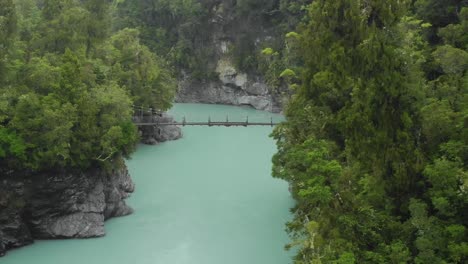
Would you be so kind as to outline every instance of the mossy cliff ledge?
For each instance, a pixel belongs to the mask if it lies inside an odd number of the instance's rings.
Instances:
[[[5,254],[7,250],[30,244],[36,239],[79,238],[87,238],[105,236],[104,220],[130,214],[134,211],[126,204],[125,200],[134,191],[135,187],[125,165],[120,161],[118,166],[107,170],[99,169],[92,169],[81,172],[56,172],[40,173],[33,175],[18,175],[11,173],[2,173],[0,184],[0,256]]]

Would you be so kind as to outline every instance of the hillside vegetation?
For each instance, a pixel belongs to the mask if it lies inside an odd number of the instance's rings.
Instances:
[[[124,28],[117,31],[112,30],[113,5],[107,1],[87,0],[83,1],[73,0],[0,0],[0,169],[6,171],[38,171],[51,169],[72,168],[86,169],[95,166],[107,166],[115,157],[127,156],[133,151],[137,138],[136,129],[131,121],[132,105],[144,106],[164,110],[170,107],[174,96],[176,85],[164,62],[140,42],[138,29]]]
[[[301,82],[286,111],[287,122],[276,129],[273,135],[280,149],[274,158],[274,175],[289,182],[297,205],[293,208],[294,218],[287,227],[294,241],[288,246],[298,249],[295,263],[466,263],[468,259],[468,148],[468,27],[468,10],[466,1],[425,0],[411,1],[393,1],[315,0],[307,9],[307,19],[299,26],[300,42],[298,52],[304,59]]]

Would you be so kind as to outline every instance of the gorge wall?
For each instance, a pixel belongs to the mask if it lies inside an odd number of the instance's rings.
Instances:
[[[210,74],[210,78],[197,78],[188,70],[182,69],[179,79],[179,90],[175,101],[182,102],[239,105],[248,105],[256,109],[274,112],[281,112],[283,100],[280,93],[268,84],[262,72],[257,69],[257,60],[261,50],[268,43],[277,38],[277,29],[269,23],[271,18],[262,14],[249,15],[236,12],[237,1],[218,1],[204,7],[209,9],[204,22],[209,30],[205,34],[203,42],[194,42],[195,48],[212,51],[205,54],[206,58],[202,60],[204,71]]]
[[[261,76],[256,74],[250,74],[239,72],[227,59],[219,59],[216,71],[218,74],[218,79],[210,80],[199,80],[190,78],[187,74],[183,73],[183,77],[179,82],[179,87],[176,102],[193,103],[225,104],[232,105],[247,105],[259,110],[263,110],[273,112],[281,112],[282,108],[282,99],[280,95],[272,92]]]
[[[142,42],[166,61],[178,78],[179,82],[179,90],[175,101],[180,102],[249,105],[257,109],[275,112],[280,112],[288,96],[288,82],[281,78],[281,73],[291,64],[288,58],[290,51],[285,41],[286,33],[293,31],[298,23],[298,15],[304,11],[305,0],[191,0],[187,1],[177,0],[172,1],[155,0],[146,2],[124,1],[118,5],[118,27],[136,26],[140,31]],[[272,50],[270,54],[262,52],[267,49]]]
[[[35,239],[57,239],[101,237],[105,235],[104,222],[110,218],[124,216],[133,213],[133,209],[126,204],[125,200],[135,191],[135,186],[128,172],[123,160],[120,158],[113,162],[113,167],[104,169],[92,169],[85,171],[59,171],[44,173],[26,173],[0,172],[0,256],[5,255],[7,250],[24,246],[33,243]],[[139,130],[142,143],[154,145],[163,142],[182,138],[181,128],[174,126],[166,126],[157,128],[152,127],[144,127]],[[165,113],[150,120],[146,117],[134,121],[172,122],[173,118]]]
[[[94,169],[83,172],[51,172],[25,176],[2,173],[0,185],[0,219],[0,256],[5,254],[6,250],[19,247],[33,243],[34,239],[83,238],[105,236],[104,221],[111,218],[130,214],[134,211],[125,203],[125,199],[133,192],[135,187],[122,160],[120,164],[108,170],[100,169]]]

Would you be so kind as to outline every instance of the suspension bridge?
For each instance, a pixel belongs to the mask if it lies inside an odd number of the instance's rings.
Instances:
[[[272,117],[271,117],[269,122],[250,122],[248,115],[244,121],[230,121],[228,115],[224,121],[213,121],[210,116],[206,121],[188,121],[184,116],[182,122],[174,121],[167,121],[167,119],[161,119],[163,116],[163,112],[155,110],[151,108],[147,108],[136,106],[134,106],[134,113],[133,120],[135,125],[140,127],[149,126],[204,126],[215,127],[213,126],[222,127],[220,126],[229,127],[237,127],[260,126],[269,126],[273,127],[279,124],[279,122],[275,122]]]

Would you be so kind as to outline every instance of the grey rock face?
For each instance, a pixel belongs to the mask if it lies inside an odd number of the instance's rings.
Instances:
[[[237,72],[236,71],[233,67],[226,67],[222,69],[219,69],[220,72],[217,73],[219,73],[219,77],[221,81],[224,85],[227,85],[231,84],[235,85],[236,83]],[[241,82],[239,81],[241,80],[237,81],[237,82]]]
[[[158,133],[155,135],[155,139],[159,142],[163,142],[175,140],[180,139],[182,136],[181,128],[176,126],[161,126],[159,129]],[[159,117],[160,122],[163,123],[170,123],[175,121],[173,117],[165,113],[163,113],[161,117]]]
[[[185,103],[202,103],[213,104],[242,105],[248,105],[256,109],[278,113],[282,111],[282,107],[281,98],[270,94],[266,85],[259,82],[251,82],[249,81],[241,87],[231,84],[226,84],[220,81],[212,81],[206,82],[186,79],[179,82],[179,91],[176,98],[176,102]]]
[[[24,198],[25,188],[24,184],[4,178],[2,174],[0,174],[0,256],[4,255],[8,249],[14,248],[30,244],[33,242],[30,232],[22,218],[24,211],[23,209],[25,202]]]
[[[104,221],[110,218],[131,214],[133,210],[124,202],[134,190],[134,185],[125,166],[108,172],[97,169],[85,172],[42,174],[26,177],[33,180],[26,180],[16,177],[0,177],[5,178],[0,184],[0,255],[4,254],[6,250],[32,243],[34,239],[75,238],[85,238],[105,236]]]
[[[244,73],[238,72],[232,64],[228,59],[220,59],[218,62],[216,70],[217,74],[218,72],[219,79],[225,87],[226,86],[232,86],[244,88],[247,85],[248,81],[248,75]]]
[[[180,127],[171,125],[167,125],[165,126],[143,126],[139,128],[140,135],[142,143],[150,145],[155,145],[163,142],[175,140],[182,138],[183,135]],[[145,116],[141,117],[137,117],[135,121],[143,123],[173,123],[175,122],[174,118],[166,113],[162,113],[161,115]]]
[[[252,95],[267,95],[269,91],[268,86],[264,83],[260,82],[256,82],[252,84],[245,87],[246,92]]]
[[[40,224],[34,226],[35,238],[41,238],[45,239],[54,238],[80,238],[99,237],[105,235],[104,226],[104,216],[100,213],[79,212],[51,219],[45,219],[45,221],[40,221]]]
[[[187,71],[181,69],[181,76],[179,80],[179,88],[176,102],[239,105],[248,105],[256,109],[269,111],[277,113],[282,111],[283,99],[285,92],[289,92],[286,84],[271,90],[260,72],[243,72],[236,67],[235,51],[239,46],[239,35],[247,31],[256,38],[251,40],[257,53],[264,47],[263,43],[269,43],[277,33],[271,30],[271,26],[247,19],[242,20],[233,12],[236,1],[223,0],[215,3],[212,10],[211,29],[209,35],[201,48],[211,50],[210,56],[205,57],[203,68],[212,77],[200,80]],[[211,74],[216,72],[217,78]]]
[[[250,105],[259,110],[267,110],[267,111],[271,109],[271,98],[266,96],[240,96],[238,100],[239,104],[244,105]]]
[[[133,213],[133,209],[125,203],[125,199],[129,197],[135,190],[135,186],[127,170],[118,170],[113,173],[109,175],[106,175],[106,179],[104,187],[105,202],[106,206],[104,210],[104,216],[106,220],[110,218],[115,217],[125,216]]]

